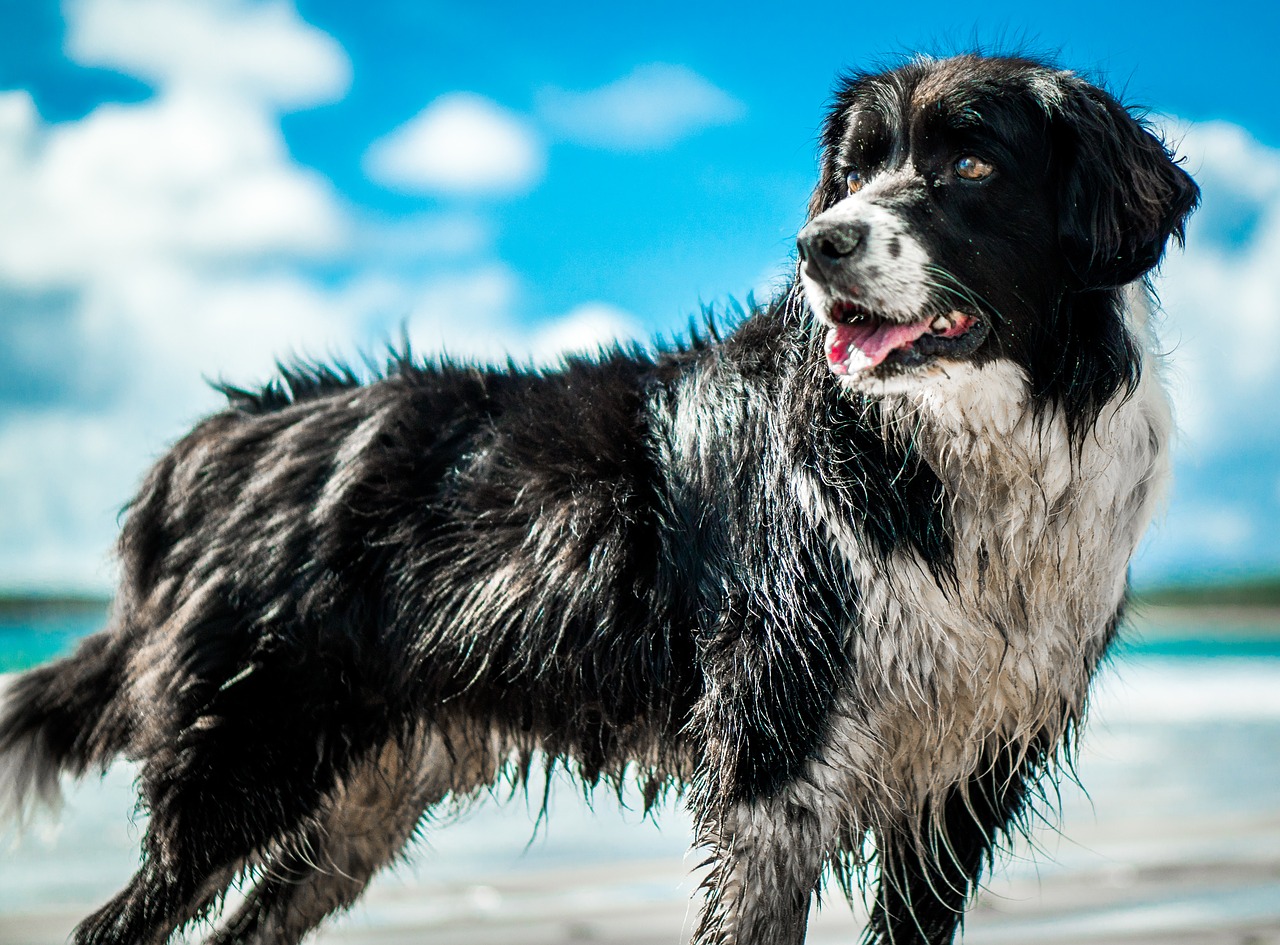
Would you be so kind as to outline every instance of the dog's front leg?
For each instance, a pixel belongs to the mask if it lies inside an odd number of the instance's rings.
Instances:
[[[686,730],[699,760],[689,801],[696,825],[696,845],[706,854],[705,905],[692,945],[799,945],[804,939],[810,905],[832,849],[840,805],[808,780],[810,762],[819,755],[835,699],[849,670],[844,642],[845,617],[827,579],[796,581],[796,576],[823,573],[809,549],[792,542],[774,545],[754,531],[727,542],[739,549],[737,570],[711,581],[703,617],[708,621],[697,639],[704,687]],[[755,582],[742,582],[738,571],[759,570]],[[749,590],[755,586],[774,589],[768,594]]]
[[[763,800],[730,802],[718,813],[702,816],[697,833],[697,844],[706,854],[710,869],[702,883],[706,901],[691,945],[799,945],[804,941],[811,901],[818,886],[831,844],[830,833],[814,813],[785,803],[776,796]]]
[[[917,822],[877,831],[876,841],[880,875],[867,940],[878,945],[950,945],[963,922],[964,912],[998,841],[1025,811],[1030,783],[1050,764],[1051,745],[1047,740],[1029,751],[1007,746],[982,764],[968,780],[952,786],[943,799]]]

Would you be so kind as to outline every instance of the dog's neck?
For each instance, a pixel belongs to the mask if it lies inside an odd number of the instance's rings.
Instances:
[[[855,778],[854,796],[876,798],[875,785],[889,785],[921,806],[978,766],[993,746],[1031,746],[1047,735],[1052,745],[1082,716],[1092,673],[1112,636],[1124,595],[1128,562],[1158,503],[1167,474],[1171,416],[1154,357],[1146,353],[1137,389],[1112,398],[1082,442],[1072,443],[1061,410],[1035,411],[1024,371],[1007,361],[954,373],[945,384],[880,401],[886,435],[911,443],[944,484],[955,580],[934,579],[916,551],[902,547],[881,564],[828,493],[816,488],[808,498],[839,545],[859,592],[856,624],[848,641],[858,680],[842,698],[818,778]],[[879,760],[855,757],[844,750],[864,730],[891,749]],[[857,816],[871,825],[893,814],[871,806]]]
[[[1034,403],[1025,371],[1010,360],[998,360],[979,367],[963,366],[940,380],[881,401],[887,434],[911,443],[943,482],[956,512],[986,520],[993,532],[1032,547],[1066,528],[1086,529],[1093,514],[1100,532],[1075,536],[1085,543],[1105,541],[1133,551],[1157,508],[1168,476],[1168,450],[1172,434],[1172,416],[1150,325],[1150,304],[1140,284],[1123,292],[1124,318],[1141,357],[1135,389],[1121,388],[1078,433],[1062,406]]]

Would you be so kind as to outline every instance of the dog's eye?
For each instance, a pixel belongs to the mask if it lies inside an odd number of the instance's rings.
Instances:
[[[855,170],[850,170],[846,175],[846,182],[848,194],[851,195],[855,193],[862,187],[863,183],[862,178],[859,172]]]
[[[982,180],[989,176],[994,170],[993,166],[987,162],[973,155],[966,155],[958,159],[954,165],[957,175],[967,180]]]

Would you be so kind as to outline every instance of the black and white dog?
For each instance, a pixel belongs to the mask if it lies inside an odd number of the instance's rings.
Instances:
[[[1111,96],[1076,76],[1027,59],[960,56],[843,80],[823,131],[821,174],[800,239],[797,282],[730,333],[657,353],[615,350],[544,373],[398,361],[369,384],[341,370],[290,371],[260,393],[228,388],[230,408],[203,422],[156,464],[129,510],[120,545],[123,577],[109,630],[11,684],[0,719],[0,763],[12,812],[57,791],[59,777],[134,758],[148,822],[141,868],[121,893],[76,930],[77,944],[162,943],[187,923],[209,918],[214,943],[291,943],[358,897],[371,876],[399,855],[433,806],[462,802],[503,778],[523,779],[532,764],[563,765],[589,783],[637,777],[647,802],[682,791],[710,865],[696,944],[799,944],[824,872],[871,895],[870,942],[950,943],[993,847],[1023,824],[1068,747],[1125,600],[1127,565],[1165,486],[1171,422],[1148,323],[1147,277],[1197,201],[1198,190],[1158,139]],[[245,903],[214,922],[226,888],[244,884]]]

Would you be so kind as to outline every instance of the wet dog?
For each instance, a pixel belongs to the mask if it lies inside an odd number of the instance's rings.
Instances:
[[[291,370],[260,392],[228,388],[229,408],[201,423],[156,464],[128,511],[120,544],[122,579],[109,629],[10,686],[0,719],[0,758],[12,811],[56,792],[59,778],[133,758],[149,820],[140,868],[122,892],[76,930],[78,945],[166,942],[175,929],[208,917],[214,943],[291,943],[360,895],[370,877],[400,854],[432,807],[460,802],[537,764],[563,766],[588,783],[635,778],[648,805],[674,791],[690,806],[708,863],[698,945],[799,943],[824,870],[871,899],[871,941],[949,943],[994,846],[1020,827],[1071,741],[1094,671],[1118,628],[1129,560],[1166,482],[1170,420],[1149,328],[1146,278],[1197,201],[1197,189],[1158,138],[1106,92],[1070,73],[1024,59],[963,56],[843,79],[823,130],[821,175],[802,231],[795,283],[728,333],[655,352],[616,349],[545,372],[397,360],[366,382],[341,369]],[[240,881],[244,904],[215,920],[225,889]]]

